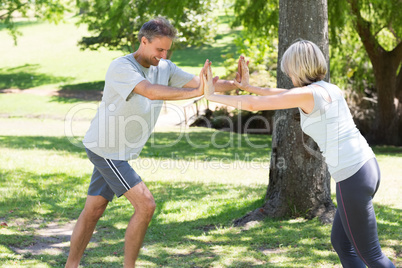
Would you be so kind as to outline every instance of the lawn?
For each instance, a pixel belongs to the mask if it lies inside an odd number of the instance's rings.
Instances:
[[[289,219],[269,219],[243,227],[233,227],[233,220],[262,205],[268,181],[269,158],[271,137],[264,135],[242,135],[202,128],[180,129],[176,127],[164,128],[156,130],[144,149],[141,158],[131,162],[152,192],[157,204],[157,209],[146,236],[139,260],[140,267],[341,267],[329,241],[330,225],[321,225],[317,219],[308,221],[301,218]],[[0,229],[0,267],[62,267],[66,259],[68,250],[68,235],[56,233],[46,236],[46,231],[56,227],[70,230],[84,205],[87,187],[92,169],[83,149],[71,143],[65,135],[64,113],[78,103],[60,102],[55,109],[55,97],[20,94],[1,94],[0,99],[0,136],[0,221],[9,225]],[[402,171],[402,149],[393,147],[374,147],[383,172],[382,185],[375,199],[380,238],[383,249],[395,262],[401,263],[401,218],[400,175]],[[82,261],[83,267],[120,267],[123,259],[124,229],[133,211],[131,205],[123,198],[113,200],[98,224],[96,231]],[[74,123],[74,133],[78,139],[84,134],[92,115],[80,116]],[[28,111],[36,115],[31,117],[21,112],[30,98],[34,99]],[[11,111],[5,108],[12,100],[14,107]],[[255,150],[253,145],[258,145],[261,149]],[[41,252],[38,246],[46,247]]]
[[[204,128],[186,128],[158,126],[145,147],[139,159],[130,162],[140,175],[155,197],[157,208],[147,233],[138,261],[140,267],[341,267],[330,242],[331,225],[321,225],[317,219],[309,221],[302,218],[282,219],[268,219],[241,227],[234,227],[232,221],[263,205],[268,179],[271,135],[243,135]],[[67,257],[71,230],[83,207],[92,168],[79,141],[84,135],[95,112],[98,102],[36,94],[0,94],[0,220],[9,226],[0,226],[0,267],[63,267]],[[105,72],[111,60],[123,54],[118,51],[81,51],[74,45],[87,30],[73,25],[74,19],[67,19],[65,23],[55,25],[34,22],[21,25],[23,34],[16,48],[4,30],[0,30],[0,51],[2,58],[0,65],[0,89],[8,88],[46,90],[84,89],[101,90]],[[382,172],[381,186],[374,200],[381,244],[384,251],[398,266],[402,266],[402,234],[401,230],[402,200],[401,193],[402,147],[378,146],[375,149]],[[133,211],[132,207],[124,197],[112,201],[99,222],[92,240],[87,249],[81,263],[82,267],[122,267],[123,258],[124,232]],[[235,48],[231,43],[236,32],[227,30],[224,12],[221,16],[220,33],[213,45],[175,51],[172,60],[189,72],[197,74],[206,57],[214,61],[216,75],[225,75],[222,55],[235,52]],[[67,123],[66,116],[73,112],[75,117]]]

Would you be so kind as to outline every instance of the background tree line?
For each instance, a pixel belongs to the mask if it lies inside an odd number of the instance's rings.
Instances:
[[[341,0],[337,1],[328,1],[328,20],[329,30],[331,81],[344,89],[349,89],[352,93],[349,101],[354,103],[353,109],[356,122],[364,135],[371,143],[395,145],[402,145],[402,74],[401,70],[402,50],[402,18],[401,14],[402,2],[398,0]],[[170,1],[156,0],[118,0],[114,1],[98,0],[77,0],[74,5],[62,0],[3,0],[0,5],[0,19],[10,31],[15,40],[19,33],[15,26],[14,20],[16,12],[22,17],[31,16],[56,22],[62,20],[64,11],[74,12],[79,9],[79,24],[86,24],[92,35],[83,38],[79,43],[81,47],[95,50],[102,47],[135,51],[136,35],[143,22],[160,14],[170,19],[179,32],[179,38],[176,47],[207,44],[212,41],[215,33],[211,13],[216,6],[212,0],[174,0]],[[253,69],[267,69],[275,78],[278,48],[279,0],[224,0],[228,4],[233,4],[234,8],[233,27],[243,26],[243,30],[236,42],[240,53],[250,58]],[[232,64],[234,58],[227,61]]]

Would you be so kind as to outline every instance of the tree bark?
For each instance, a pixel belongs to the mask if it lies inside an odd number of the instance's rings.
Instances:
[[[266,196],[266,203],[260,208],[237,220],[234,224],[241,225],[253,220],[259,220],[267,216],[274,217],[303,216],[307,218],[312,218],[318,216],[323,223],[332,223],[335,211],[331,198],[330,187],[330,176],[323,158],[315,142],[302,132],[300,125],[300,115],[297,109],[275,111],[271,161],[269,177],[269,183]],[[279,42],[277,84],[278,88],[292,88],[293,86],[290,80],[280,69],[281,58],[287,48],[298,38],[310,40],[319,46],[328,60],[329,56],[328,49],[328,16],[326,0],[279,0]],[[329,72],[325,80],[329,81]]]

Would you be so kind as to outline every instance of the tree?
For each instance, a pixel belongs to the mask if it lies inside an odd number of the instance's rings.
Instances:
[[[373,115],[375,124],[369,124],[371,118],[364,118],[366,127],[363,133],[370,143],[397,145],[402,145],[402,74],[401,70],[402,48],[402,17],[399,12],[402,8],[402,0],[341,0],[337,1],[328,1],[331,69],[332,76],[331,81],[342,87],[360,91],[375,91],[378,98],[375,105],[377,110]],[[277,35],[275,30],[278,23],[276,19],[278,11],[276,7],[278,0],[236,0],[235,5],[236,20],[234,25],[243,25],[248,33],[243,33],[245,38],[249,40],[256,40],[261,43],[262,51],[266,51],[265,45],[271,46]]]
[[[77,3],[81,11],[81,15],[79,23],[87,24],[88,28],[92,35],[82,39],[79,43],[83,48],[87,48],[95,50],[101,47],[107,47],[111,49],[124,49],[130,51],[135,51],[136,38],[139,30],[143,23],[157,16],[164,16],[171,20],[178,31],[179,35],[178,41],[174,45],[198,45],[206,42],[212,40],[212,36],[211,32],[213,24],[211,17],[207,15],[212,9],[210,0],[173,0],[169,1],[161,0],[118,0],[114,1],[100,0],[91,1],[83,0],[78,0]]]
[[[48,20],[53,22],[57,22],[61,20],[63,16],[64,12],[68,10],[68,6],[66,6],[66,2],[62,0],[2,0],[0,3],[0,23],[4,23],[6,27],[9,31],[14,40],[15,44],[17,43],[17,36],[21,34],[16,28],[15,21],[16,19],[21,18],[35,17],[36,18]]]
[[[250,213],[235,223],[242,224],[248,221],[268,216],[272,217],[297,216],[305,215],[309,218],[319,216],[322,222],[332,222],[335,209],[331,199],[330,190],[330,176],[325,163],[317,145],[311,138],[303,134],[300,125],[300,115],[297,109],[289,109],[275,112],[270,172],[265,204],[260,208]],[[280,67],[280,59],[287,48],[298,38],[310,40],[319,46],[328,60],[328,29],[327,4],[326,0],[302,0],[298,1],[286,0],[279,0],[279,42],[278,65]],[[293,88],[292,82],[277,67],[277,86],[281,88]]]
[[[402,70],[401,66],[402,58],[402,18],[401,14],[402,6],[402,2],[398,0],[343,0],[339,1],[331,1],[331,9],[333,13],[332,26],[332,37],[344,30],[351,22],[355,29],[362,43],[372,65],[375,80],[375,84],[378,97],[378,105],[376,121],[371,133],[367,137],[370,142],[376,143],[398,145],[402,145]]]

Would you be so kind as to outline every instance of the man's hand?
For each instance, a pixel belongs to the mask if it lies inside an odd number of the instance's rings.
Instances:
[[[219,78],[218,76],[214,77],[213,77],[212,73],[211,64],[212,63],[207,60],[210,63],[202,70],[204,71],[200,76],[201,83],[199,83],[203,86],[204,90],[204,95],[206,99],[210,98],[208,97],[214,94],[215,90],[215,84],[218,80]]]
[[[210,67],[211,63],[207,58],[203,67],[200,72],[199,76],[200,82],[198,87],[197,90],[199,92],[199,96],[203,96],[201,95],[205,94],[204,89],[204,83],[203,79],[204,75],[207,71],[208,67]]]
[[[249,71],[248,67],[249,61],[246,62],[244,56],[240,56],[238,63],[238,72],[236,73],[236,77],[234,81],[234,84],[239,88],[243,90],[245,90],[248,85],[249,87]]]

